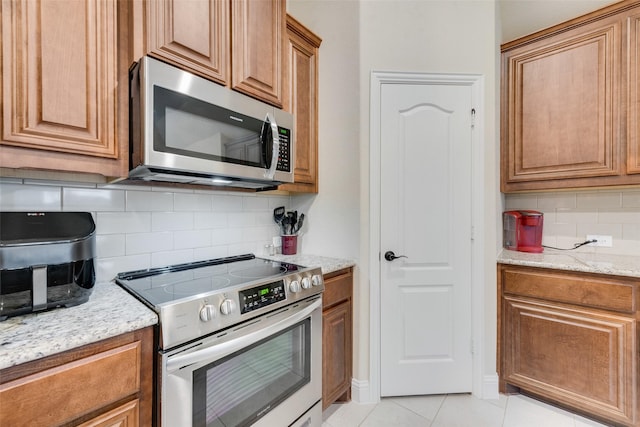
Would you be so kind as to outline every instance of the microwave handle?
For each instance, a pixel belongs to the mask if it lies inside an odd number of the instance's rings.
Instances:
[[[269,168],[265,172],[264,176],[268,179],[273,180],[276,170],[278,161],[279,151],[279,142],[278,127],[276,121],[270,113],[267,113],[265,120],[265,125],[270,126],[271,130],[272,143],[271,160]],[[263,138],[264,150],[266,150],[269,144],[267,142],[265,138]],[[268,156],[269,156],[269,153],[264,153]]]
[[[304,307],[284,318],[257,330],[240,336],[236,338],[185,354],[177,354],[168,358],[166,364],[167,374],[190,365],[204,362],[217,360],[225,356],[271,336],[289,327],[294,325],[308,317],[316,310],[322,309],[322,298],[317,298]]]

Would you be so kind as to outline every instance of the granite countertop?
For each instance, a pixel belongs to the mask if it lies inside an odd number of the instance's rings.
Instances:
[[[307,267],[320,267],[323,274],[327,274],[333,272],[346,268],[355,266],[355,262],[351,260],[304,254],[288,255],[282,255],[260,256],[264,258],[287,262]]]
[[[570,254],[564,251],[545,250],[545,252],[539,254],[513,251],[508,250],[504,250],[498,255],[497,262],[503,264],[519,265],[524,266],[539,267],[581,272],[613,275],[640,278],[640,256],[586,253],[576,252]]]
[[[114,283],[100,283],[95,286],[88,302],[73,307],[59,308],[44,312],[12,317],[0,323],[0,369],[6,368],[68,350],[152,325],[157,324],[158,320],[156,313],[152,311]]]

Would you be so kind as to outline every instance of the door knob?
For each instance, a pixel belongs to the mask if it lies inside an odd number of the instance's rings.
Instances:
[[[384,258],[388,261],[392,261],[398,258],[407,258],[407,256],[402,255],[398,256],[397,257],[393,251],[388,251],[384,254]]]

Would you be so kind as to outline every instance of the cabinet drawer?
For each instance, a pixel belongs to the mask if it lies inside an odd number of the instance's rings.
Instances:
[[[352,297],[352,274],[350,269],[346,273],[333,276],[329,275],[325,276],[324,281],[325,289],[323,295],[323,308],[327,308],[343,301],[348,300]]]
[[[69,422],[136,393],[140,388],[141,342],[137,341],[104,352],[18,379],[0,385],[0,417],[6,425],[51,426]]]
[[[628,282],[617,279],[602,278],[587,274],[566,274],[536,269],[527,270],[520,268],[511,269],[506,267],[502,269],[503,291],[506,294],[525,296],[566,303],[627,313],[634,313],[637,309],[637,289],[631,278]]]

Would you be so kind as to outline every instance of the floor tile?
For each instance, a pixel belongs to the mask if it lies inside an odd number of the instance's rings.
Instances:
[[[385,399],[380,402],[359,426],[364,427],[427,427],[431,426],[431,421],[400,405],[390,400]]]
[[[434,395],[432,396],[415,396],[401,397],[385,398],[385,400],[389,400],[403,407],[408,409],[429,420],[435,420],[436,415],[445,399],[447,395]]]
[[[509,397],[506,409],[503,427],[538,427],[543,426],[566,427],[575,427],[573,415],[560,409],[528,397],[521,395],[513,395]]]
[[[498,406],[474,397],[468,394],[462,394],[458,395],[448,395],[444,401],[431,427],[499,427],[503,424],[504,410]]]
[[[376,406],[375,404],[362,404],[354,402],[347,403],[338,403],[332,405],[323,412],[323,422],[329,427],[355,427],[359,426]]]
[[[578,427],[603,427],[610,426],[613,424],[605,424],[577,415],[574,416],[575,426]]]

